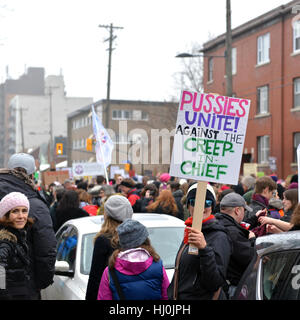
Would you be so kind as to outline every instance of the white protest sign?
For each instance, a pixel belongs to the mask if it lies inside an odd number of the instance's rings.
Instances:
[[[170,175],[182,178],[236,185],[238,181],[248,119],[250,106],[250,100],[204,93],[192,92],[186,90],[182,92],[178,112],[174,141],[170,170]]]
[[[74,163],[72,166],[73,175],[76,177],[85,176],[92,176],[103,175],[104,173],[103,165],[102,165],[97,162],[88,162],[84,163]]]

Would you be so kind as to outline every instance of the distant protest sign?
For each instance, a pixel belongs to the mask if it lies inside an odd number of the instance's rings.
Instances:
[[[236,185],[238,181],[247,125],[250,106],[250,100],[224,96],[194,92],[186,90],[182,91],[177,118],[172,156],[170,170],[170,175],[187,179]]]

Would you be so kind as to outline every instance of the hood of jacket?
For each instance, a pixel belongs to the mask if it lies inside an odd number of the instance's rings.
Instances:
[[[184,196],[182,195],[184,195],[182,190],[180,189],[176,190],[174,193],[173,191],[173,196],[176,197],[180,197],[180,198]]]
[[[137,248],[128,250],[125,251],[120,253],[116,259],[115,266],[116,270],[117,270],[122,273],[128,275],[136,275],[141,273],[147,270],[151,265],[153,261],[153,257],[144,249],[140,248]]]
[[[33,181],[24,173],[16,170],[4,169],[0,169],[0,199],[10,192],[20,192],[26,195],[27,198],[29,199],[38,197],[41,200],[46,204],[47,204],[46,200],[39,194],[35,188]]]
[[[16,235],[11,232],[5,228],[1,228],[0,231],[0,241],[5,240],[12,242],[17,243],[17,239]]]
[[[227,214],[223,213],[220,212],[220,213],[215,214],[215,216],[217,219],[217,220],[221,221],[222,225],[226,228],[234,227],[238,229],[243,233],[244,233],[247,238],[249,234],[249,231],[244,228],[238,223],[234,220],[234,218]]]

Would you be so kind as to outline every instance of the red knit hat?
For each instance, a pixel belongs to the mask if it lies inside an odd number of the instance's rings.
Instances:
[[[3,197],[2,200],[0,202],[0,218],[1,218],[8,212],[13,209],[17,207],[25,207],[29,210],[30,207],[28,199],[23,193],[17,192],[12,192]]]

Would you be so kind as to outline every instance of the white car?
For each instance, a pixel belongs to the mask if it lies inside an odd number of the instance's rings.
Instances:
[[[47,300],[84,300],[89,276],[93,251],[93,240],[97,232],[100,231],[103,220],[103,216],[91,216],[89,217],[81,218],[67,221],[56,233],[57,243],[57,255],[55,269],[54,283],[42,291],[42,299]],[[132,218],[139,221],[147,227],[151,243],[161,258],[169,279],[171,281],[173,275],[176,255],[183,238],[185,225],[183,221],[169,215],[144,213],[135,213]]]

